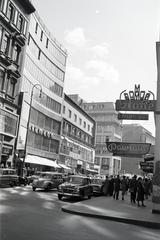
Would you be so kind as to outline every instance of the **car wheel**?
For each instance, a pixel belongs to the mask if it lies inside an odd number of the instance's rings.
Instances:
[[[9,183],[10,187],[13,187],[15,185],[13,184],[15,183],[11,182]]]
[[[33,189],[34,192],[36,189],[36,187],[31,188]]]
[[[61,200],[62,199],[62,195],[58,194],[58,199]]]

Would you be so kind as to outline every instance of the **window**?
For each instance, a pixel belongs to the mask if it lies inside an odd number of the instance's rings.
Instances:
[[[77,122],[77,116],[78,115],[74,114],[74,122]]]
[[[36,35],[38,31],[38,23],[36,23],[35,31]]]
[[[86,122],[84,120],[84,128],[86,128]]]
[[[14,9],[12,4],[10,3],[8,4],[7,13],[7,18],[12,21],[13,19]]]
[[[3,35],[1,47],[1,49],[4,54],[8,55],[9,49],[10,38],[9,37],[9,33],[5,32]]]
[[[49,40],[47,37],[46,42],[46,48],[48,48]]]
[[[12,60],[18,64],[19,60],[20,53],[21,49],[20,47],[21,46],[15,45],[13,49]]]
[[[44,40],[43,39],[43,31],[41,31],[40,41]]]
[[[90,131],[90,125],[88,123],[88,131]]]
[[[72,113],[70,109],[69,112],[69,118],[71,118]]]
[[[7,93],[8,95],[13,97],[14,95],[15,84],[15,80],[11,78],[10,80],[9,78],[8,87]]]
[[[5,73],[4,69],[0,67],[0,91],[2,91],[4,86],[5,74]]]
[[[1,41],[3,33],[2,26],[0,24],[0,44],[1,46]]]
[[[80,117],[79,119],[79,125],[83,124],[82,123],[82,119]]]
[[[23,26],[23,20],[24,22],[22,15],[20,13],[18,16],[17,24],[17,28],[21,31]]]
[[[64,105],[63,107],[63,114],[65,114],[65,111],[66,107]]]

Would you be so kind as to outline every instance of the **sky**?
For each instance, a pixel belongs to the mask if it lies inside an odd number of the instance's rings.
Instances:
[[[152,91],[156,97],[157,79],[156,44],[159,40],[160,20],[160,0],[32,0],[33,4],[44,23],[52,34],[67,50],[68,55],[67,59],[64,90],[66,94],[77,94],[87,102],[114,102],[119,99],[120,93],[124,90],[129,91],[134,90],[134,86],[140,84],[141,90]],[[131,121],[126,123],[139,123],[154,134],[155,131],[153,114],[151,113],[148,121]]]

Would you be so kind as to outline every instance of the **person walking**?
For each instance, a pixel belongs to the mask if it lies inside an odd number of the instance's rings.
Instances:
[[[122,200],[124,200],[124,197],[126,193],[127,189],[127,181],[125,176],[124,175],[121,181],[121,186],[122,196]]]
[[[114,184],[114,180],[113,175],[111,175],[109,181],[109,185],[108,190],[109,196],[113,196]]]
[[[121,182],[118,174],[114,181],[114,191],[113,198],[117,200],[119,200],[119,198],[120,184]]]
[[[103,189],[103,193],[106,197],[108,194],[109,184],[109,180],[107,175],[106,178],[104,182]]]
[[[137,202],[137,206],[140,207],[140,203],[138,202],[141,202],[141,206],[145,207],[144,202],[144,194],[145,194],[142,178],[140,177],[138,178],[137,189],[137,200],[136,198]]]
[[[136,203],[136,199],[137,187],[137,177],[135,174],[130,181],[129,186],[130,195],[130,199],[131,203]]]

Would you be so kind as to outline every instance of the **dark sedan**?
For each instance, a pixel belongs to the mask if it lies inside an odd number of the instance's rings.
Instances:
[[[94,196],[98,196],[103,195],[103,190],[104,180],[99,178],[94,178],[92,179],[91,180],[91,185],[93,189],[93,194]]]

